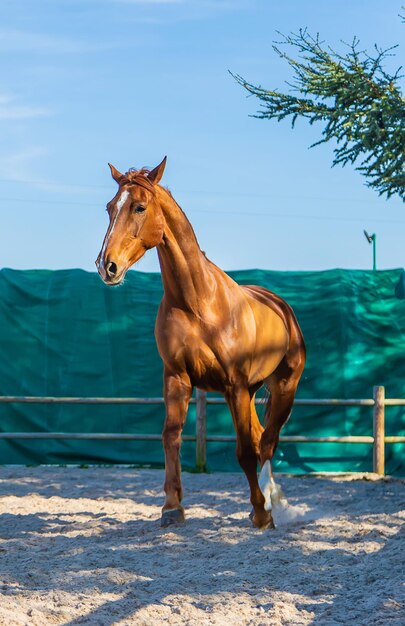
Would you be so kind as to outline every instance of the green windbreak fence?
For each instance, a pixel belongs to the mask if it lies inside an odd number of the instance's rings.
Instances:
[[[97,274],[77,270],[49,271],[18,271],[5,269],[0,272],[0,394],[43,396],[116,396],[153,397],[162,395],[162,366],[154,341],[154,322],[162,291],[160,275],[130,271],[124,285],[117,288],[105,287]],[[372,385],[385,385],[387,398],[405,398],[405,302],[394,295],[402,270],[378,271],[333,270],[322,272],[281,272],[248,270],[229,273],[238,283],[259,284],[279,293],[293,306],[305,335],[308,351],[308,361],[298,392],[299,398],[372,398]],[[157,405],[62,405],[0,404],[0,430],[4,432],[23,431],[161,433],[165,407]],[[0,440],[0,463],[12,464],[61,463],[119,463],[158,466],[164,462],[160,441]],[[279,444],[274,467],[280,471],[303,473],[311,471],[369,471],[372,467],[372,446],[364,444]],[[311,436],[372,435],[372,407],[314,407],[296,407],[282,434]],[[233,443],[208,443],[208,469],[213,470],[237,470]],[[226,407],[208,405],[207,434],[233,434],[231,418]],[[386,473],[405,474],[405,444],[386,445]],[[386,435],[405,435],[403,407],[386,407]],[[195,462],[195,443],[183,442],[182,466],[192,468]],[[195,407],[191,405],[184,433],[195,434]]]

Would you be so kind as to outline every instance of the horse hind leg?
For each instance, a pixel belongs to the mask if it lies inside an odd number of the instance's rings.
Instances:
[[[272,508],[269,503],[273,506],[282,503],[286,503],[285,497],[280,486],[274,480],[270,461],[267,460],[263,466],[263,470],[260,474],[258,485],[265,499],[264,509],[268,511]],[[260,442],[264,429],[260,422],[256,409],[254,394],[251,401],[251,431],[252,441],[257,457],[259,463],[261,463]],[[270,414],[271,400],[271,395],[267,397],[266,412]],[[251,514],[251,519],[253,519],[254,511]]]
[[[258,454],[260,446],[261,427],[259,422],[259,430],[255,437],[253,437],[251,407],[252,399],[248,389],[242,386],[235,386],[226,393],[226,399],[231,412],[236,433],[237,439],[236,454],[240,465],[245,473],[249,483],[251,494],[251,501],[254,507],[263,503],[263,497],[258,486],[257,479],[257,470]]]
[[[261,478],[259,481],[259,486],[262,492],[266,489],[266,485],[268,482],[271,491],[265,496],[265,501],[267,501],[271,495],[271,501],[273,505],[280,503],[285,498],[280,485],[276,484],[273,477],[271,465],[269,461],[265,462],[266,467],[265,471],[261,474]],[[261,439],[264,429],[260,422],[255,405],[254,396],[251,402],[251,428],[252,442],[256,452],[258,462],[261,463],[260,444]],[[267,400],[267,407],[271,407],[271,395]]]
[[[272,466],[272,460],[278,444],[280,431],[290,415],[295,395],[295,391],[287,396],[282,396],[276,392],[272,391],[273,395],[269,409],[265,414],[266,425],[261,438],[260,445],[260,455],[261,469],[259,479],[259,486],[265,500],[264,507],[266,511],[271,511],[273,507],[281,503],[284,497],[281,488],[274,480]]]
[[[268,458],[261,469],[258,483],[265,500],[264,505],[265,511],[272,511],[273,508],[279,505],[286,505],[287,501],[280,485],[275,482],[272,469],[271,461]]]
[[[261,470],[259,478],[259,486],[265,500],[264,507],[266,511],[271,511],[275,505],[285,502],[285,498],[280,486],[275,483],[272,470],[272,460],[278,444],[281,429],[290,416],[298,384],[304,365],[304,353],[295,353],[293,359],[287,354],[267,381],[271,396],[265,410],[265,427],[260,442],[260,456]]]
[[[226,398],[231,411],[237,436],[237,447],[236,451],[238,460],[241,467],[245,473],[249,483],[250,488],[251,502],[253,506],[253,510],[250,516],[254,526],[262,529],[274,527],[271,512],[266,512],[264,508],[264,499],[258,483],[257,472],[257,464],[260,453],[260,441],[263,429],[257,417],[256,411],[252,412],[252,403],[253,399],[247,388],[235,388],[226,393]]]
[[[264,498],[264,502],[262,503],[262,507],[258,512],[253,508],[250,514],[250,518],[255,526],[262,528],[275,528],[271,513],[271,508],[266,507],[266,496],[262,491],[266,491],[258,481],[259,488]],[[260,453],[260,442],[264,429],[260,422],[255,405],[254,395],[251,401],[251,431],[252,443],[256,454],[257,460],[260,463],[261,458]],[[267,400],[270,402],[271,398]]]

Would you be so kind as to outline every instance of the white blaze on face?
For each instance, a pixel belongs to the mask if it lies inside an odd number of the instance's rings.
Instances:
[[[118,216],[118,215],[129,195],[129,191],[126,190],[122,192],[118,200],[117,201],[117,214],[115,220],[115,222]]]
[[[103,244],[102,250],[100,254],[100,265],[104,268],[104,257],[107,246],[111,236],[115,228],[117,220],[119,216],[120,212],[126,201],[129,196],[129,191],[124,189],[121,193],[117,201],[116,206],[116,214],[113,221],[108,230]]]

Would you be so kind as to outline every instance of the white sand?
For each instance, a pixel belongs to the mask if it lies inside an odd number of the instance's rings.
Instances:
[[[356,477],[280,477],[290,507],[277,512],[278,529],[261,532],[252,528],[248,516],[250,509],[246,480],[242,474],[183,475],[187,521],[183,526],[163,530],[159,524],[163,476],[162,471],[109,468],[0,468],[0,624],[5,626],[62,624],[109,625],[221,625],[238,626],[361,625],[402,626],[405,622],[403,537],[399,533],[405,517],[405,482],[400,480],[367,480]]]

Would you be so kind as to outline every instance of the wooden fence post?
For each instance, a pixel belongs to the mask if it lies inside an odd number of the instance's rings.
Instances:
[[[373,389],[373,397],[375,402],[373,414],[373,432],[374,436],[373,455],[373,471],[382,476],[385,474],[385,396],[385,388],[382,386],[375,386]]]
[[[198,389],[196,391],[196,467],[198,472],[204,472],[206,468],[206,410],[207,404],[206,399],[207,395],[205,391]]]

